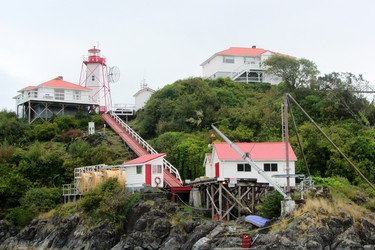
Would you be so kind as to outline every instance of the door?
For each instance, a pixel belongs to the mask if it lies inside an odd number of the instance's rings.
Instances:
[[[215,164],[215,176],[216,178],[220,177],[220,173],[219,162],[218,162],[216,163]]]
[[[151,185],[151,164],[146,164],[145,167],[145,183],[149,185]]]

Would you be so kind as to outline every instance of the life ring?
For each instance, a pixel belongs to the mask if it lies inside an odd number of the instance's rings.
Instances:
[[[155,180],[156,185],[159,186],[161,182],[161,178],[159,177],[155,177],[154,182]]]

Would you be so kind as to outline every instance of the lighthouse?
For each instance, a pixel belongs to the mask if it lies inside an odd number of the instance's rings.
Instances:
[[[105,56],[101,55],[101,50],[94,46],[93,48],[88,50],[88,55],[84,57],[81,69],[80,80],[80,85],[91,89],[90,94],[90,99],[99,106],[99,112],[106,112],[110,110],[112,106],[112,102],[110,88],[110,82],[117,82],[119,77],[119,72],[117,67],[113,67],[108,69]]]

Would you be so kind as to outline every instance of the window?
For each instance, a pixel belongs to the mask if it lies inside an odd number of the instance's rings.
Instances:
[[[62,89],[56,89],[54,90],[55,94],[55,99],[58,100],[64,100],[64,90]]]
[[[277,163],[264,163],[264,171],[267,172],[277,172],[278,170],[278,168]]]
[[[251,172],[251,166],[249,164],[241,163],[242,164],[237,164],[237,171],[240,172]]]
[[[234,57],[232,56],[223,56],[223,63],[234,63]]]
[[[80,100],[81,98],[81,92],[79,91],[74,91],[73,94],[73,100]]]
[[[162,165],[152,165],[152,173],[155,174],[161,174],[162,172]]]
[[[244,57],[244,63],[247,64],[255,64],[255,58],[251,57]]]
[[[143,166],[142,165],[138,165],[137,167],[136,165],[136,173],[138,174],[142,174],[142,168]]]

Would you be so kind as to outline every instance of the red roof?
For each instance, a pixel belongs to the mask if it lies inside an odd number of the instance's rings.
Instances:
[[[141,156],[135,159],[131,160],[127,162],[124,162],[123,165],[130,165],[139,164],[143,164],[152,160],[165,156],[167,154],[161,153],[157,154],[149,154]]]
[[[252,143],[235,143],[240,149],[244,153],[249,152],[249,158],[255,161],[276,161],[285,160],[286,156],[285,149],[285,142],[256,142]],[[243,161],[242,157],[236,152],[232,149],[228,143],[224,142],[214,143],[214,147],[217,153],[219,160],[236,161]],[[296,156],[289,143],[289,160],[293,161],[297,160]]]
[[[230,48],[220,52],[219,52],[215,54],[226,55],[231,55],[248,56],[258,56],[268,51],[269,50],[267,50],[260,48],[254,48],[234,47],[230,47]],[[273,53],[272,51],[271,53]]]
[[[90,89],[73,83],[65,81],[60,77],[58,77],[56,78],[38,85],[37,87],[47,87],[60,88],[69,89],[84,90],[89,91]]]

